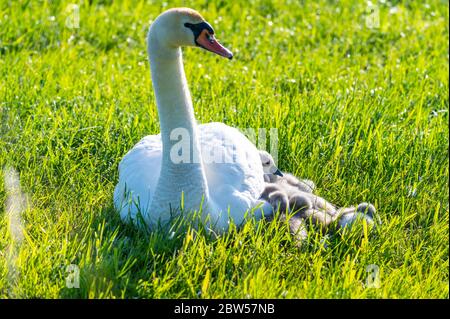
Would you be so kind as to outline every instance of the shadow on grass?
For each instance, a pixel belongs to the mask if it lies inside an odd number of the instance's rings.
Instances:
[[[152,230],[146,228],[124,223],[120,218],[112,203],[101,209],[99,214],[95,214],[90,223],[86,238],[86,248],[75,263],[79,269],[79,289],[62,288],[60,295],[64,298],[104,298],[114,296],[125,298],[139,297],[138,286],[141,281],[150,281],[155,278],[157,274],[164,270],[165,264],[174,258],[182,249],[188,233],[203,237],[208,242],[213,242],[217,237],[213,234],[208,233],[203,226],[199,215],[195,214],[191,215],[181,214],[175,217],[165,226],[159,225]]]
[[[185,256],[185,254],[196,254],[202,245],[211,246],[211,258],[218,258],[215,251],[218,246],[228,251],[221,262],[228,269],[221,279],[225,282],[234,282],[240,278],[232,269],[237,269],[250,273],[260,265],[269,262],[278,254],[285,255],[292,253],[300,255],[307,260],[319,250],[322,256],[331,261],[335,254],[339,255],[343,253],[353,255],[358,253],[361,240],[361,229],[356,229],[348,234],[336,234],[325,240],[324,234],[319,233],[309,226],[308,237],[300,247],[296,246],[294,237],[289,235],[289,227],[287,223],[273,223],[266,221],[257,222],[253,220],[239,228],[233,225],[228,233],[218,236],[206,230],[198,214],[187,215],[182,213],[172,219],[167,226],[160,225],[151,231],[122,222],[112,203],[102,208],[100,212],[92,217],[85,239],[84,250],[75,262],[79,268],[79,289],[63,288],[59,295],[64,298],[108,298],[112,297],[129,298],[148,298],[178,295],[185,297],[197,297],[183,284],[183,278],[194,270],[188,267],[183,276],[178,274],[178,262],[188,261],[197,263],[195,256]],[[249,254],[258,253],[257,258],[240,265],[234,265],[233,256],[241,254],[244,250]],[[201,244],[197,247],[189,247],[193,242]],[[168,288],[163,288],[167,281],[172,282]],[[193,278],[193,285],[197,286],[197,282]],[[167,289],[161,294],[160,289]],[[211,276],[215,275],[212,269]]]

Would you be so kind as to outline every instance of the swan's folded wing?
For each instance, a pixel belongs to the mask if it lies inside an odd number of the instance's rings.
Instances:
[[[224,212],[229,211],[235,222],[239,224],[242,220],[246,211],[252,208],[258,203],[258,199],[264,187],[263,172],[258,150],[243,134],[236,129],[228,126],[222,123],[210,123],[199,126],[199,130],[202,155],[210,196],[219,208]]]
[[[114,203],[116,208],[120,213],[122,220],[127,221],[136,221],[137,213],[146,214],[150,206],[152,197],[159,177],[161,167],[162,149],[160,135],[151,135],[143,138],[124,156],[119,165],[119,182],[116,186],[114,193]]]

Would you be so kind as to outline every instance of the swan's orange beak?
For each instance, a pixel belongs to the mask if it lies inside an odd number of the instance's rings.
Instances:
[[[204,29],[197,38],[196,41],[199,46],[207,50],[229,59],[232,59],[233,55],[232,52],[223,46],[215,39],[214,35],[210,34],[206,29]]]

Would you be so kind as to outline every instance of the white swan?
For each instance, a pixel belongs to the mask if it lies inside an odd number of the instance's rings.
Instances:
[[[218,232],[226,231],[229,227],[230,217],[238,225],[243,222],[247,212],[253,209],[256,217],[271,213],[271,206],[258,199],[264,187],[263,172],[258,150],[247,138],[236,129],[221,123],[211,123],[197,126],[194,116],[192,102],[183,67],[181,46],[198,46],[227,58],[232,58],[232,53],[215,40],[213,28],[195,11],[187,8],[175,8],[162,13],[152,24],[148,34],[147,41],[153,86],[155,92],[161,130],[161,134],[144,137],[125,155],[119,165],[119,181],[114,192],[114,203],[123,220],[136,222],[141,215],[149,228],[159,223],[165,223],[170,220],[172,211],[180,207],[180,203],[184,202],[184,211],[202,209],[206,224],[212,229]]]

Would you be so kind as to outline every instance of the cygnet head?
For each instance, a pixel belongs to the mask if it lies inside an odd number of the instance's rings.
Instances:
[[[151,25],[147,39],[149,51],[164,52],[164,48],[176,48],[186,46],[190,46],[199,47],[230,59],[234,56],[229,50],[221,45],[214,37],[214,31],[211,25],[195,10],[187,8],[174,8],[166,11],[159,15]]]
[[[362,203],[360,203],[357,208],[357,211],[367,215],[373,219],[376,212],[376,211],[375,207],[372,204],[364,202]]]
[[[281,171],[276,167],[273,157],[268,153],[268,152],[260,150],[259,152],[263,168],[264,174],[272,174],[277,175],[282,177],[283,175]]]

